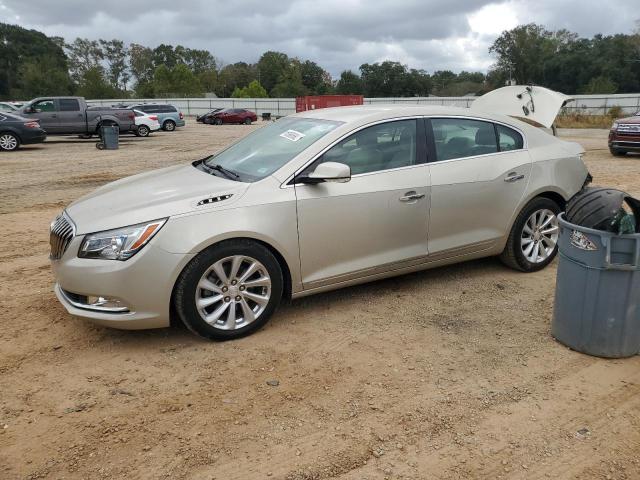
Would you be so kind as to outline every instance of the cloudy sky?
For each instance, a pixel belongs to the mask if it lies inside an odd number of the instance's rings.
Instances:
[[[158,0],[143,2],[132,0],[111,0],[105,3],[82,0],[0,0],[0,21],[37,29],[49,35],[62,36],[69,41],[78,36],[92,38],[116,38],[153,47],[161,43],[208,49],[225,64],[237,61],[255,62],[265,50],[275,50],[317,62],[335,76],[348,67],[356,71],[360,64],[390,59],[430,71],[441,69],[486,71],[493,62],[486,49],[501,32],[524,23],[537,22],[553,29],[565,28],[585,36],[597,34],[632,33],[640,14],[636,0],[623,2],[611,0],[313,0]]]

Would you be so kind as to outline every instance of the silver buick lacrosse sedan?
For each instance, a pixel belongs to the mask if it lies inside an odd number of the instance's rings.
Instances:
[[[497,256],[510,267],[529,273],[549,265],[557,251],[558,228],[557,216],[568,199],[582,188],[589,176],[582,159],[582,148],[510,117],[461,108],[390,105],[323,109],[288,116],[257,130],[217,154],[184,165],[144,173],[108,184],[68,206],[51,224],[51,259],[57,282],[54,289],[60,301],[70,313],[110,327],[133,329],[168,327],[172,314],[196,334],[213,339],[232,339],[248,334],[263,326],[284,298],[293,298],[396,275],[487,256]]]

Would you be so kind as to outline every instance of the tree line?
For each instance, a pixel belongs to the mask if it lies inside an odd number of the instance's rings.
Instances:
[[[537,24],[522,25],[501,34],[488,50],[497,60],[488,73],[463,71],[437,70],[431,73],[392,61],[361,64],[357,71],[345,69],[336,80],[316,62],[292,57],[283,52],[267,51],[254,63],[238,62],[225,65],[209,51],[165,44],[153,48],[134,43],[127,45],[122,40],[94,40],[78,38],[68,44],[62,37],[49,37],[37,31],[0,23],[0,98],[29,98],[45,95],[80,95],[89,98],[125,98],[200,97],[207,93],[214,93],[220,97],[292,97],[301,95],[344,94],[362,94],[369,97],[456,96],[479,94],[504,85],[509,81],[541,85],[566,93],[611,93],[640,92],[640,34],[597,35],[592,38],[583,38],[566,30],[550,31]]]

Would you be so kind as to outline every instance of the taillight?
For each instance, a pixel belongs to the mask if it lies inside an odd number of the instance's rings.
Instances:
[[[24,125],[27,128],[40,128],[40,124],[36,121],[31,121],[29,122],[25,122]]]
[[[135,120],[135,116],[134,112],[132,112],[128,114],[130,120],[136,121]]]
[[[149,116],[149,119],[155,121],[159,120],[158,119],[158,116]]]
[[[184,117],[182,112],[179,112],[179,118],[181,119],[185,118]]]

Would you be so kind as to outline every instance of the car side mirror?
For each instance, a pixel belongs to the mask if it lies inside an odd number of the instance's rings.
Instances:
[[[314,184],[324,182],[345,183],[351,181],[351,171],[348,165],[336,162],[326,162],[318,165],[313,172],[310,173],[305,177],[300,178],[301,183]]]

